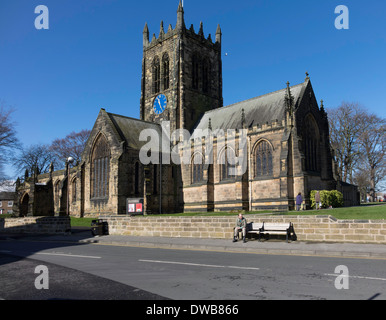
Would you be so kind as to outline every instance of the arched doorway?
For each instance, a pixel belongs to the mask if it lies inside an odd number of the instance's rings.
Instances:
[[[21,201],[20,212],[20,216],[24,217],[28,215],[29,200],[29,196],[27,192],[23,197]]]

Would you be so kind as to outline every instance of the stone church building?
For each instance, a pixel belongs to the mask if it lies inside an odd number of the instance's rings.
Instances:
[[[187,28],[184,21],[184,11],[180,1],[177,12],[177,22],[174,28],[170,25],[165,32],[162,21],[159,34],[150,38],[147,23],[143,31],[143,51],[140,108],[140,120],[100,110],[82,155],[82,162],[76,167],[58,171],[53,168],[47,173],[26,175],[24,181],[18,181],[14,211],[21,216],[31,215],[42,216],[70,214],[76,216],[83,216],[103,214],[126,214],[128,210],[128,199],[140,199],[144,213],[153,214],[159,213],[232,210],[244,210],[248,211],[264,209],[285,210],[294,209],[296,196],[300,191],[308,205],[310,190],[337,189],[344,192],[346,205],[357,203],[355,187],[341,184],[336,176],[329,138],[328,120],[322,102],[319,106],[308,74],[302,83],[292,86],[284,83],[280,90],[224,107],[223,103],[221,46],[222,34],[219,25],[214,36],[204,36],[202,22],[197,33],[192,26]],[[144,162],[140,155],[151,139],[167,147],[158,150],[155,157],[158,161]],[[182,156],[186,150],[190,155],[189,162],[165,161],[164,151],[175,146],[181,146],[173,156]],[[214,135],[209,146],[201,133],[206,131],[225,133]],[[165,142],[162,138],[165,134],[165,122],[170,133],[179,133]],[[240,170],[240,164],[230,160],[231,156],[244,158],[244,169]],[[227,145],[228,135],[233,135],[234,145]],[[244,140],[244,149],[237,148]],[[239,174],[230,174],[232,167]],[[180,142],[188,132],[189,136]]]

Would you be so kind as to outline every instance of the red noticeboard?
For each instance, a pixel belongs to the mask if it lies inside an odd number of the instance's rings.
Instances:
[[[126,214],[130,215],[134,215],[143,214],[143,198],[127,198],[127,201]]]

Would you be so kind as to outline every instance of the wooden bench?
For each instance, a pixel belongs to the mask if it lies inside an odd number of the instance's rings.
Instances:
[[[247,224],[247,233],[254,234],[258,234],[260,233],[260,229],[263,227],[263,223],[256,223],[252,222]]]
[[[256,234],[258,235],[261,228],[262,228],[263,224],[264,223],[259,223],[249,222],[251,223],[247,223],[246,228],[246,236],[248,236],[248,234]],[[239,237],[239,233],[241,232],[241,228],[238,234],[238,239]],[[235,231],[235,228],[234,229]]]
[[[264,234],[268,234],[268,236],[271,234],[285,234],[287,243],[288,243],[288,239],[294,234],[293,224],[291,222],[287,223],[268,223],[264,222],[262,226],[259,230],[259,241],[261,241],[261,235]]]

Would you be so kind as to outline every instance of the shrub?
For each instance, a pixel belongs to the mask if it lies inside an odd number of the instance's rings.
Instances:
[[[343,194],[340,192],[336,190],[332,190],[328,193],[330,193],[330,204],[331,204],[333,208],[339,207],[343,207],[344,202],[343,199]]]
[[[332,191],[325,190],[321,190],[320,193],[320,197],[322,205],[323,208],[327,208],[331,205],[334,208],[343,206],[343,194],[340,192],[336,190],[330,190]],[[312,190],[310,193],[311,208],[314,209],[316,208],[315,197],[317,190]]]

